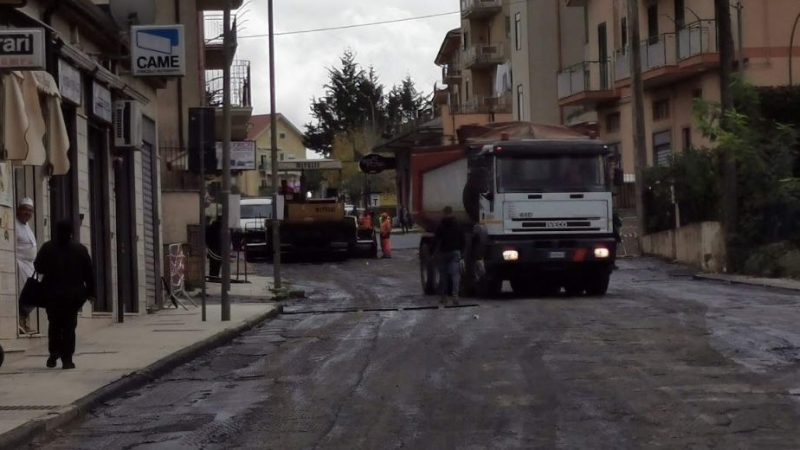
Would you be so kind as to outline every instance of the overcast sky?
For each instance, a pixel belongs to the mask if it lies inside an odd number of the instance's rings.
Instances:
[[[434,59],[447,31],[459,26],[459,14],[450,14],[445,16],[390,24],[340,30],[281,36],[275,38],[277,110],[285,115],[303,132],[305,124],[311,120],[309,109],[311,97],[323,95],[323,86],[328,80],[327,68],[339,65],[339,58],[347,48],[356,53],[356,61],[365,67],[374,66],[381,82],[388,90],[409,74],[415,82],[418,90],[429,93],[437,80],[441,85],[441,69],[434,64]],[[274,0],[276,33],[340,26],[407,18],[459,11],[459,0]],[[268,49],[268,38],[240,38],[237,58],[251,60],[254,114],[269,114]],[[244,20],[244,25],[239,27],[240,36],[267,34],[267,0],[248,0],[240,21]]]

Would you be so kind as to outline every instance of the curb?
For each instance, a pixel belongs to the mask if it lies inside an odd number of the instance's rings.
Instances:
[[[166,356],[146,367],[128,374],[117,380],[96,390],[54,413],[53,417],[38,418],[0,435],[0,450],[19,448],[33,443],[34,439],[47,437],[59,429],[82,417],[101,404],[128,391],[139,388],[171,370],[209,351],[226,343],[263,322],[282,313],[283,305],[277,305],[273,310],[259,315],[233,328],[227,329]]]
[[[800,288],[794,288],[786,286],[779,286],[768,283],[735,279],[728,279],[715,276],[711,276],[704,274],[696,274],[691,277],[695,280],[706,281],[711,281],[729,284],[741,285],[771,289],[789,292],[796,292],[800,291]]]

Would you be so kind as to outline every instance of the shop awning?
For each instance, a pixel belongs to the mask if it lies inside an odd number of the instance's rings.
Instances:
[[[52,76],[44,71],[15,71],[3,77],[5,124],[4,128],[7,159],[22,165],[44,165],[47,161],[52,164],[52,175],[64,175],[70,170],[68,156],[69,140],[61,109],[61,99],[58,87]],[[42,109],[44,104],[47,114],[46,121]]]

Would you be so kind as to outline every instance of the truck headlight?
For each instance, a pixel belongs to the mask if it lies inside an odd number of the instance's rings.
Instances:
[[[514,250],[504,250],[503,253],[503,259],[506,261],[516,261],[519,259],[519,255],[518,251]]]
[[[603,247],[599,247],[594,249],[594,255],[596,258],[603,259],[607,258],[611,255],[609,249]]]

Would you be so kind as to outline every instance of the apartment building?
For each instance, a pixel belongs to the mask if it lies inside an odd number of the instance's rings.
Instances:
[[[127,51],[128,43],[124,33],[104,8],[89,0],[61,0],[57,5],[48,1],[29,0],[19,7],[0,6],[0,12],[7,30],[32,29],[41,32],[45,56],[42,67],[3,72],[0,93],[2,100],[0,146],[3,150],[0,164],[0,338],[14,338],[17,334],[19,280],[17,272],[15,240],[15,207],[24,196],[33,199],[35,212],[30,225],[40,246],[49,239],[55,222],[65,219],[73,221],[76,231],[76,238],[90,250],[95,265],[97,301],[83,309],[82,320],[110,320],[125,313],[140,314],[160,305],[160,207],[158,203],[158,172],[153,170],[159,157],[156,130],[159,117],[156,98],[164,80],[157,78],[132,78],[127,60],[119,58],[120,51]],[[139,106],[142,131],[141,142],[120,143],[115,137],[113,108],[118,100]],[[45,334],[48,322],[43,311],[35,310],[29,321],[35,337]],[[27,127],[22,123],[42,123],[41,135],[35,136],[27,129],[24,140],[13,137]],[[8,64],[15,65],[14,59],[3,58],[2,64]]]
[[[673,153],[687,148],[706,144],[692,119],[692,106],[695,99],[719,101],[719,50],[713,0],[640,0],[640,17],[642,73],[644,88],[645,123],[648,165],[666,164]],[[559,74],[558,98],[562,107],[594,107],[598,113],[600,137],[621,152],[625,179],[630,189],[635,179],[631,107],[630,46],[627,27],[627,0],[566,0],[567,6],[582,9],[586,15],[587,40],[583,65],[563,69]],[[794,0],[742,0],[731,2],[734,37],[738,70],[748,82],[763,86],[788,84],[790,55],[797,52],[789,48],[793,22],[800,10],[800,4]],[[794,69],[799,69],[795,60]]]
[[[510,42],[511,92],[514,120],[526,121],[544,124],[554,124],[577,125],[589,122],[597,121],[592,109],[579,106],[560,108],[558,94],[558,73],[561,68],[582,66],[586,36],[584,24],[584,12],[582,8],[567,7],[563,1],[544,0],[510,1],[509,8]]]
[[[165,244],[188,244],[193,240],[189,230],[200,227],[200,198],[201,178],[190,166],[190,151],[199,153],[199,149],[189,148],[189,108],[206,107],[214,108],[214,133],[217,141],[221,141],[223,134],[222,108],[223,86],[223,70],[226,63],[223,42],[223,18],[224,0],[195,0],[176,2],[157,2],[157,22],[162,23],[179,23],[184,24],[187,44],[186,55],[190,69],[185,77],[170,80],[158,96],[158,105],[162,118],[159,127],[159,138],[162,150],[161,171],[161,194],[164,211],[169,211],[163,222]],[[231,93],[232,141],[247,140],[252,107],[250,61],[235,59],[237,11],[233,11],[231,27],[234,34],[231,64]],[[187,284],[196,287],[203,278],[201,256],[193,254],[187,261]],[[219,183],[219,168],[206,167],[211,192]],[[242,7],[243,0],[230,1],[232,9]]]
[[[272,195],[271,165],[271,115],[252,115],[247,140],[256,141],[256,161],[257,171],[244,171],[238,176],[237,185],[242,195],[251,197]],[[306,151],[304,143],[304,134],[290,121],[283,114],[277,113],[277,133],[278,161],[306,159]],[[300,173],[279,173],[278,178],[279,187],[282,180],[286,180],[288,186],[294,189],[298,189],[300,184]]]
[[[457,130],[464,124],[508,121],[512,119],[511,80],[508,19],[509,9],[508,0],[461,0],[461,27],[447,33],[434,62],[442,68],[445,87],[434,94],[436,113],[442,120],[443,138],[446,143],[455,142]]]

